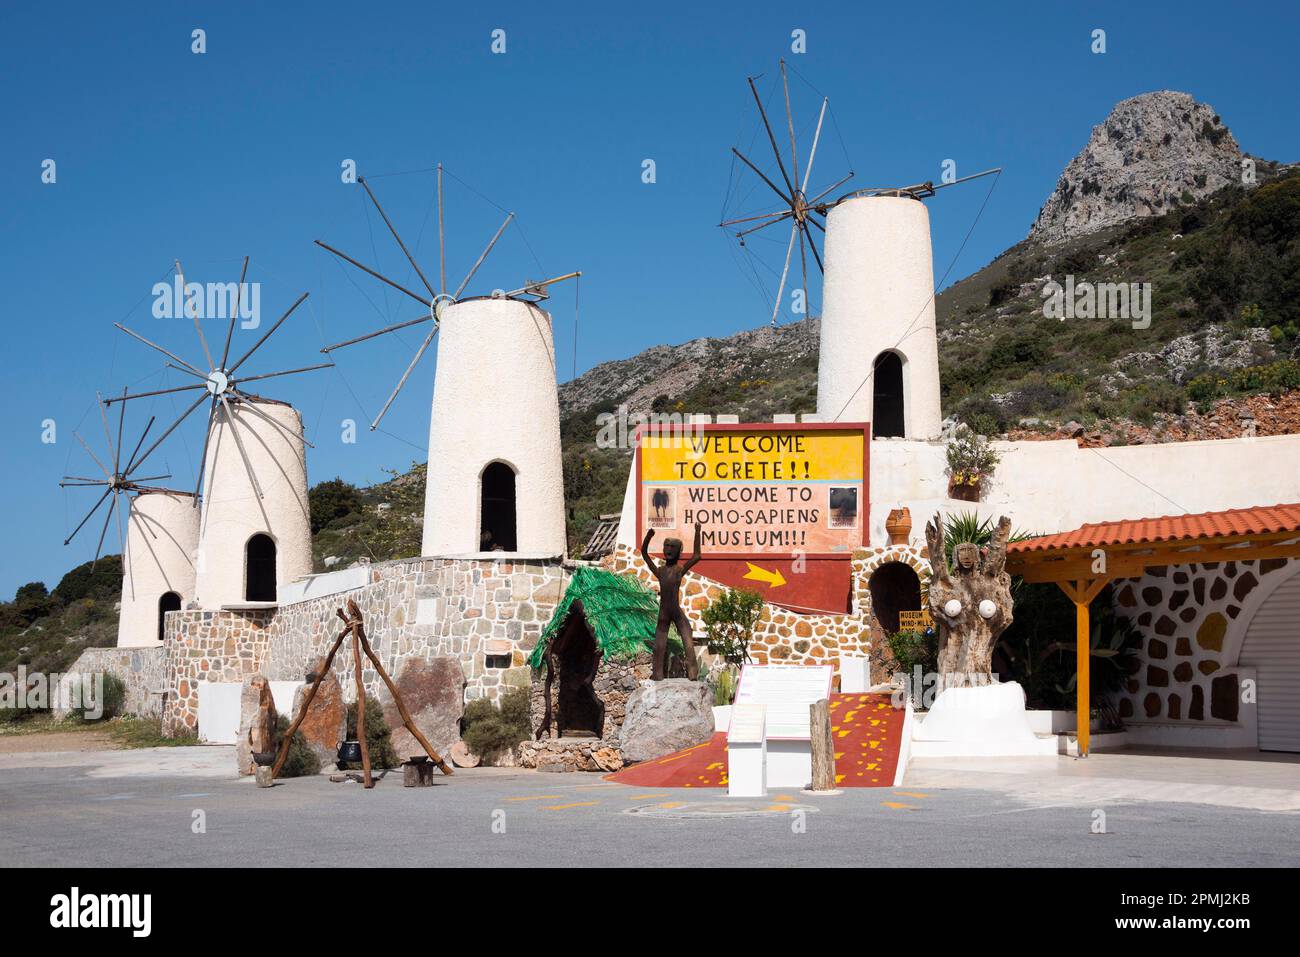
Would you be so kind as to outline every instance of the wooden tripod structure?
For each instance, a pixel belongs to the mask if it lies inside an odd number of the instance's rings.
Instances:
[[[357,695],[357,735],[362,757],[364,785],[367,789],[374,787],[365,732],[365,694],[362,675],[361,656],[363,652],[370,660],[392,695],[405,727],[422,746],[434,764],[446,775],[453,775],[453,770],[437,753],[412,719],[397,688],[371,647],[365,633],[362,615],[354,600],[349,599],[347,603],[348,614],[339,608],[337,614],[345,626],[333,644],[303,703],[302,707],[283,738],[272,772],[272,781],[278,775],[286,759],[294,735],[304,720],[321,683],[332,665],[335,656],[345,638],[351,634]]]

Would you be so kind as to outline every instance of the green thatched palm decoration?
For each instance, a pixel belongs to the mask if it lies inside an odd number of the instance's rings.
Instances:
[[[630,658],[646,652],[653,642],[658,614],[658,596],[634,577],[617,575],[597,568],[582,566],[576,569],[554,614],[544,630],[528,662],[535,670],[544,667],[547,647],[564,625],[575,603],[580,601],[588,624],[594,632],[599,650],[607,657]],[[669,638],[670,652],[681,655],[684,647],[674,631]]]

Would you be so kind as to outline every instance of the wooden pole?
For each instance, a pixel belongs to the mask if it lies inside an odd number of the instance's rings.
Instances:
[[[811,790],[816,792],[835,791],[836,784],[834,749],[828,699],[823,698],[810,705],[810,719],[812,774]]]
[[[1088,756],[1090,740],[1090,641],[1089,602],[1085,596],[1084,600],[1076,601],[1076,656],[1077,662],[1076,695],[1077,735],[1079,757]]]
[[[281,744],[278,756],[272,770],[272,781],[278,775],[286,758],[293,737],[303,721],[324,677],[329,671],[335,656],[344,638],[349,633],[347,628],[336,639],[327,656],[324,664],[309,690],[302,707],[289,728]]]
[[[434,749],[415,723],[407,709],[399,692],[377,656],[371,648],[365,634],[359,611],[350,599],[349,611],[353,614],[355,623],[354,636],[359,637],[362,647],[391,693],[406,728],[421,745],[435,765],[446,775],[453,775],[453,770]]]
[[[349,629],[352,633],[356,689],[357,693],[357,734],[362,760],[364,787],[368,789],[373,788],[374,784],[371,774],[371,768],[365,732],[365,691],[363,682],[360,643],[356,625],[354,621]]]

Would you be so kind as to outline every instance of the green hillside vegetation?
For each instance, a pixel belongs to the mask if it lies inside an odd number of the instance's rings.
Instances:
[[[122,586],[121,556],[111,555],[78,566],[67,573],[51,592],[44,582],[32,582],[19,587],[12,601],[0,602],[0,672],[15,674],[19,666],[25,666],[28,672],[62,672],[87,648],[115,645],[117,636],[117,608]]]

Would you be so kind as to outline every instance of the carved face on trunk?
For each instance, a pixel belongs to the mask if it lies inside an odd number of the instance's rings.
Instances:
[[[664,559],[670,564],[675,564],[680,558],[684,544],[678,538],[666,538],[664,544]]]
[[[959,543],[954,550],[954,559],[957,570],[963,573],[969,573],[976,567],[979,557],[979,547],[973,543]]]

